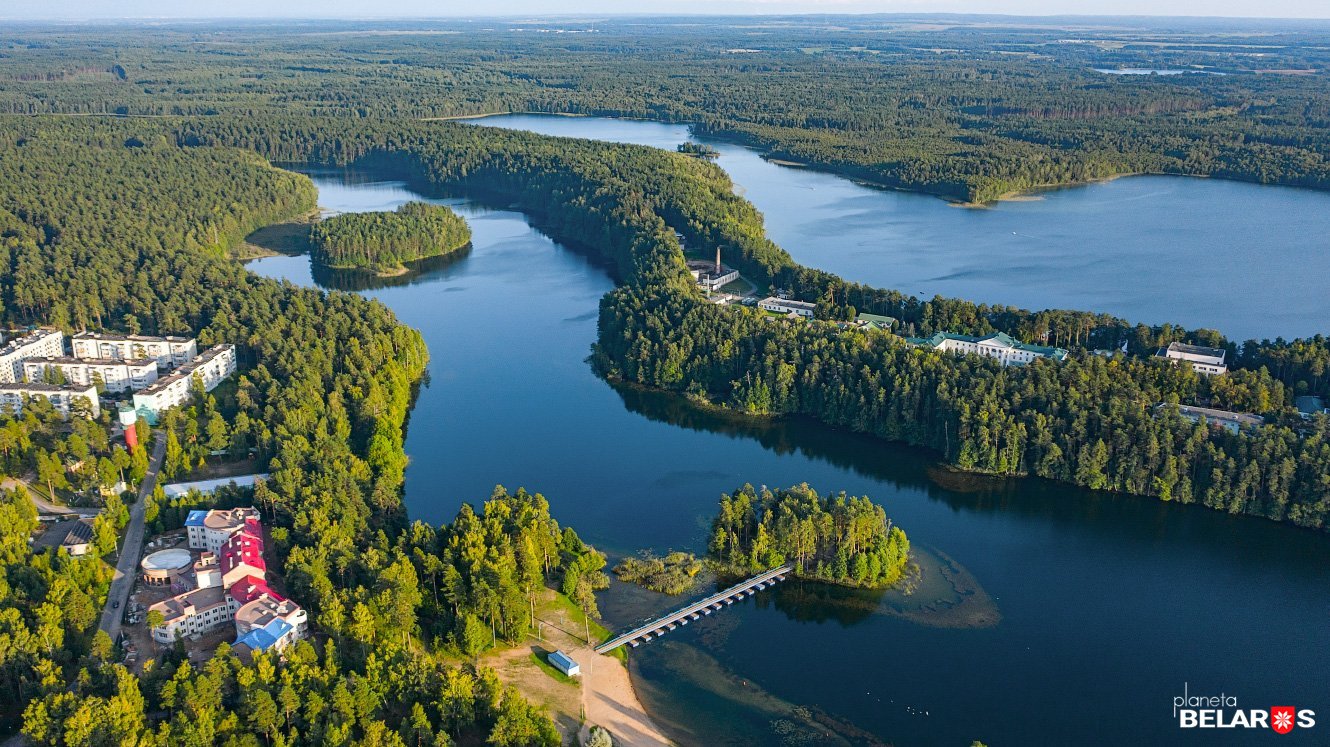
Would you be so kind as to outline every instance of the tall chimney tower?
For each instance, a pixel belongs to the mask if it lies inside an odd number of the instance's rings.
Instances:
[[[720,247],[718,245],[716,252],[715,272],[718,276],[722,274],[721,251]]]

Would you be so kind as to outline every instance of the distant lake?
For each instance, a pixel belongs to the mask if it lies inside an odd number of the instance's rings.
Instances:
[[[927,297],[938,295],[1033,309],[1060,308],[1112,313],[1133,322],[1215,328],[1236,340],[1307,336],[1330,331],[1330,192],[1188,177],[1139,176],[1050,191],[980,209],[958,207],[931,196],[870,188],[831,174],[773,164],[746,147],[708,140],[721,153],[716,163],[728,172],[742,194],[764,213],[769,236],[803,264],[836,273],[847,279]],[[673,149],[691,137],[688,126],[616,119],[523,115],[504,115],[468,121],[477,124]]]
[[[1119,75],[1163,75],[1200,74],[1225,75],[1225,73],[1213,71],[1201,70],[1167,69],[1132,68],[1096,68],[1095,71],[1106,74]]]
[[[870,495],[908,532],[924,575],[915,594],[855,592],[817,584],[786,582],[630,653],[634,682],[655,719],[683,745],[865,745],[877,740],[904,745],[1052,745],[1243,745],[1248,735],[1179,730],[1171,706],[1186,682],[1191,693],[1231,693],[1250,709],[1285,703],[1330,715],[1325,676],[1330,667],[1330,537],[1255,519],[1144,499],[1099,494],[1037,480],[997,480],[946,473],[926,453],[801,420],[749,420],[699,412],[674,396],[613,386],[595,377],[585,359],[596,336],[597,304],[613,283],[601,267],[534,230],[523,215],[469,200],[425,197],[458,209],[473,228],[473,249],[393,279],[313,271],[308,256],[277,256],[248,263],[253,272],[310,286],[359,290],[422,332],[432,359],[408,424],[405,502],[413,520],[449,522],[464,501],[479,506],[496,483],[544,492],[557,519],[612,555],[679,549],[702,553],[719,495],[743,484],[785,486],[807,481],[820,491]],[[386,210],[419,197],[391,173],[303,169],[315,180],[321,206],[338,211]],[[617,583],[599,598],[603,617],[615,630],[681,602]],[[1280,744],[1322,744],[1325,723],[1279,738]],[[979,214],[918,198],[957,220]],[[772,223],[798,224],[798,216],[780,215]]]

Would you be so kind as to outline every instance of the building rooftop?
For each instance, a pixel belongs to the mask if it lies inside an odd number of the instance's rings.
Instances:
[[[36,329],[25,331],[20,335],[11,339],[0,348],[0,355],[5,355],[16,351],[22,347],[38,341],[44,337],[59,331],[53,328],[36,328]]]
[[[1062,360],[1066,358],[1068,351],[1061,348],[1028,344],[1015,339],[1002,332],[982,337],[939,332],[928,338],[906,338],[907,342],[917,345],[924,345],[935,348],[940,346],[945,340],[950,340],[1012,348]]]
[[[1177,409],[1180,414],[1193,418],[1203,417],[1212,422],[1231,423],[1241,426],[1259,426],[1265,423],[1264,418],[1258,415],[1197,406],[1183,405],[1177,405]]]
[[[201,527],[205,526],[205,521],[209,513],[209,510],[198,509],[190,511],[184,523],[185,527],[196,526]]]
[[[182,570],[190,567],[194,562],[191,553],[185,548],[172,548],[151,553],[142,559],[141,566],[145,571],[163,571]]]
[[[1172,342],[1166,348],[1161,348],[1157,355],[1164,357],[1177,358],[1182,357],[1191,358],[1214,359],[1215,364],[1222,363],[1227,353],[1226,349],[1202,346],[1178,342]]]
[[[91,519],[83,518],[78,520],[70,525],[65,537],[61,540],[61,544],[65,546],[86,544],[91,542],[93,537],[93,523]]]
[[[292,601],[270,592],[266,594],[262,594],[241,606],[235,613],[235,622],[238,629],[250,630],[269,625],[272,621],[284,619],[291,615],[300,611],[300,606]]]
[[[560,650],[557,650],[547,655],[548,661],[553,665],[565,671],[570,670],[579,666],[569,655]]]
[[[238,487],[251,487],[257,482],[268,478],[268,473],[259,473],[255,474],[235,476],[208,480],[171,484],[163,486],[163,491],[169,499],[185,495],[193,490],[205,495],[215,492],[217,488],[228,485],[234,485]],[[198,511],[197,513],[206,515],[207,511]],[[186,526],[190,525],[187,518]],[[191,518],[195,512],[191,511]]]
[[[764,298],[761,303],[767,303],[785,306],[791,308],[800,308],[810,310],[815,310],[817,303],[788,299],[783,299],[775,296]]]
[[[193,590],[157,603],[150,606],[149,610],[161,611],[167,624],[176,619],[197,613],[219,605],[226,604],[225,593],[220,587],[208,587]]]
[[[252,629],[247,633],[236,639],[235,646],[245,646],[251,651],[264,651],[275,646],[279,640],[293,629],[291,625],[282,619],[277,619],[262,627]]]
[[[1312,395],[1303,395],[1295,398],[1295,406],[1301,413],[1309,415],[1322,413],[1326,410],[1324,401],[1321,397]]]
[[[222,544],[219,556],[220,567],[223,574],[227,574],[243,565],[261,572],[266,572],[266,563],[263,557],[263,542],[260,532],[246,528],[235,533]]]
[[[225,351],[235,349],[232,344],[221,344],[208,349],[193,360],[183,364],[173,372],[159,379],[154,383],[141,391],[140,395],[149,396],[157,394],[183,379],[189,378],[201,367]]]
[[[263,578],[257,576],[249,575],[231,585],[229,592],[239,605],[244,605],[264,595],[269,595],[285,602],[285,598],[270,589]]]
[[[88,396],[94,399],[97,395],[95,386],[70,386],[39,383],[5,383],[0,385],[0,392],[20,392],[65,393]]]
[[[71,339],[82,340],[101,340],[111,342],[161,342],[188,343],[195,338],[182,336],[153,336],[132,334],[128,335],[110,333],[86,332],[75,333]]]
[[[24,359],[26,363],[69,364],[94,365],[124,365],[134,367],[156,366],[156,360],[151,358],[137,359],[91,358],[78,358],[70,356],[37,356]]]

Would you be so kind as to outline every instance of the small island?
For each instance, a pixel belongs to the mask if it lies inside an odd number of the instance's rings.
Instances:
[[[708,160],[713,160],[719,157],[719,151],[709,145],[691,142],[685,142],[677,146],[677,152],[685,155]]]
[[[638,557],[627,557],[613,569],[620,580],[637,584],[650,590],[671,595],[679,595],[691,590],[696,586],[698,573],[703,570],[703,563],[692,554],[674,551],[661,557],[645,552]]]
[[[724,574],[747,575],[789,563],[800,577],[858,588],[885,588],[898,583],[904,577],[911,547],[904,531],[892,525],[883,508],[864,497],[847,497],[845,493],[821,498],[807,483],[774,492],[765,488],[759,492],[749,484],[722,498],[709,541],[709,553]]]
[[[382,276],[402,275],[407,271],[406,263],[450,253],[467,245],[471,238],[470,229],[463,219],[447,207],[420,202],[409,202],[402,205],[394,212],[349,213],[329,218],[314,225],[311,230],[312,255],[317,262],[334,269],[364,269]]]

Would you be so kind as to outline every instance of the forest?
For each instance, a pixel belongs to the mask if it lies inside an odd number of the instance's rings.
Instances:
[[[955,469],[1003,475],[1031,475],[1325,529],[1330,518],[1330,422],[1297,420],[1290,406],[1296,394],[1330,394],[1330,339],[1230,341],[1220,331],[1144,325],[1089,311],[1015,309],[871,288],[799,265],[765,237],[761,216],[711,162],[681,154],[415,119],[512,110],[629,115],[697,123],[701,131],[880,183],[975,202],[1020,189],[1134,171],[1196,174],[1325,188],[1329,99],[1315,76],[1260,74],[1259,64],[1292,71],[1324,64],[1313,31],[1277,31],[1288,46],[1260,61],[1225,47],[1231,30],[1214,29],[1208,46],[1129,28],[1084,30],[1091,44],[1059,44],[1065,29],[992,30],[979,25],[961,33],[873,26],[850,33],[804,27],[755,36],[721,25],[701,35],[670,28],[583,36],[480,34],[462,44],[436,44],[429,34],[282,34],[260,25],[222,29],[210,37],[184,27],[7,30],[0,40],[0,112],[0,150],[0,317],[5,323],[150,334],[195,333],[201,345],[236,343],[241,365],[234,385],[164,419],[169,475],[185,474],[212,450],[251,455],[273,475],[252,497],[272,526],[284,576],[325,637],[247,666],[225,651],[199,667],[173,653],[140,681],[117,663],[110,640],[92,633],[109,578],[100,563],[28,548],[36,516],[18,493],[0,494],[0,716],[40,744],[349,744],[557,744],[551,720],[472,661],[488,646],[525,635],[531,594],[548,585],[594,613],[596,591],[607,583],[604,557],[554,521],[542,496],[500,489],[441,528],[407,521],[402,504],[404,424],[429,355],[420,337],[375,300],[256,278],[227,256],[251,230],[309,212],[317,199],[309,179],[271,167],[271,162],[387,166],[441,194],[464,193],[523,210],[550,236],[606,261],[621,286],[603,299],[593,363],[603,375],[759,416],[804,415],[852,430],[930,448]],[[772,493],[743,488],[724,499],[712,551],[736,569],[791,559],[808,575],[858,586],[889,583],[909,544],[871,502],[797,488]],[[144,459],[34,409],[0,424],[4,470],[71,493],[139,479]],[[819,302],[819,321],[792,325],[705,302],[689,281],[675,230],[692,246],[718,247],[749,278]],[[909,348],[890,335],[843,330],[829,323],[861,311],[895,316],[907,334],[1004,332],[1071,348],[1068,361],[1011,368]],[[1175,339],[1227,347],[1236,368],[1213,380],[1144,357]],[[1246,434],[1205,427],[1157,404],[1202,403],[1265,414],[1271,424]],[[1108,76],[1093,69],[1138,65],[1222,66],[1227,75]],[[123,525],[124,502],[106,495],[97,550]],[[156,523],[169,526],[185,506],[154,505]]]
[[[464,21],[314,22],[294,34],[280,24],[236,23],[200,31],[196,26],[19,28],[1,40],[0,112],[171,115],[289,115],[346,118],[433,118],[519,111],[635,117],[696,124],[698,134],[750,143],[777,158],[828,168],[865,181],[975,203],[1014,192],[1138,172],[1188,174],[1323,188],[1330,186],[1330,97],[1322,81],[1330,33],[1323,24],[1192,19],[1150,24],[1142,19],[1088,19],[1068,27],[1063,19],[1023,19],[1015,23],[957,17],[942,25],[927,16],[839,17],[834,25],[811,19],[731,19],[700,24],[690,19],[528,21],[482,30]],[[1126,76],[1105,72],[1126,68],[1172,69],[1181,74]]]
[[[438,528],[408,523],[401,505],[403,423],[428,355],[417,333],[403,326],[381,304],[349,294],[318,292],[255,277],[227,257],[227,249],[252,229],[309,211],[315,197],[308,179],[274,169],[252,152],[223,148],[182,148],[173,131],[124,123],[9,120],[0,123],[0,219],[7,272],[0,276],[5,321],[145,333],[195,331],[201,344],[235,341],[242,357],[237,380],[162,418],[167,478],[188,473],[212,450],[253,455],[273,476],[250,496],[224,496],[257,504],[270,524],[286,582],[326,637],[302,644],[282,662],[263,659],[248,667],[225,652],[199,668],[173,653],[139,680],[121,666],[112,642],[95,627],[110,575],[95,553],[80,559],[28,547],[36,519],[27,497],[10,491],[0,498],[5,568],[0,576],[0,688],[5,692],[0,718],[40,744],[210,744],[258,738],[290,744],[446,744],[472,737],[503,745],[558,744],[551,720],[470,660],[497,641],[524,636],[533,586],[560,588],[594,612],[594,590],[605,586],[604,557],[552,520],[541,496],[497,489],[478,513],[466,505],[451,525]],[[65,492],[139,480],[146,468],[146,455],[109,445],[102,422],[64,422],[38,405],[0,423],[3,469]],[[129,515],[117,494],[105,496],[96,534],[97,553],[109,551]],[[148,522],[159,528],[173,527],[188,507],[157,496],[149,496]],[[116,193],[115,209],[100,196]]]
[[[276,138],[260,121],[217,118],[184,121],[177,136],[182,143],[253,147],[274,160],[390,165],[442,192],[463,191],[520,207],[554,236],[607,260],[622,286],[603,298],[594,363],[608,377],[676,392],[710,403],[762,415],[799,414],[885,438],[930,448],[957,469],[1000,475],[1035,475],[1088,487],[1160,498],[1323,529],[1330,511],[1330,447],[1325,419],[1304,423],[1292,410],[1294,395],[1325,392],[1330,343],[1324,336],[1296,341],[1247,341],[1240,346],[1216,331],[1140,325],[1104,314],[1064,310],[1029,311],[942,298],[923,300],[854,283],[799,265],[764,235],[761,214],[734,192],[726,174],[709,162],[648,148],[548,137],[444,123],[282,121]],[[821,318],[849,319],[856,310],[894,316],[918,335],[944,330],[978,335],[1000,330],[1024,339],[1047,338],[1074,351],[1066,363],[1001,369],[993,361],[945,356],[908,347],[889,335],[844,331],[831,324],[773,324],[751,311],[705,303],[687,280],[676,229],[691,246],[720,246],[728,260],[761,286],[768,283],[818,301]],[[1255,368],[1236,368],[1224,377],[1205,377],[1149,358],[1160,345],[1177,340],[1225,347]],[[1266,415],[1272,423],[1249,434],[1212,429],[1157,407],[1169,403],[1197,403]],[[1126,355],[1096,356],[1089,351],[1125,345]]]
[[[718,515],[714,519],[708,544],[710,555],[735,575],[745,575],[790,563],[798,576],[852,587],[881,588],[892,586],[903,577],[909,560],[909,542],[904,531],[890,523],[883,508],[865,497],[847,497],[844,493],[823,498],[805,483],[787,489],[758,491],[748,484],[721,499]]]
[[[447,207],[412,201],[402,205],[394,211],[345,214],[331,217],[315,223],[311,228],[312,257],[317,261],[331,268],[361,268],[385,275],[406,273],[406,264],[425,258],[443,255],[466,246],[470,240],[470,230],[464,220]]]

